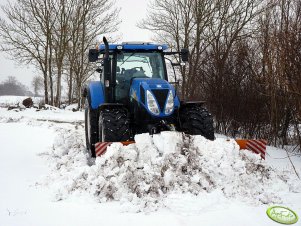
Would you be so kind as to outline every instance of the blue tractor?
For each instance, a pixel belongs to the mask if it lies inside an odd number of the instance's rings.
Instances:
[[[97,49],[89,49],[89,62],[100,62],[100,66],[95,70],[100,73],[100,81],[92,81],[85,88],[83,94],[85,98],[85,122],[86,144],[91,156],[95,158],[95,144],[99,142],[113,142],[130,141],[134,139],[134,135],[147,132],[153,134],[168,130],[173,131],[179,131],[194,135],[202,135],[208,139],[213,140],[214,134],[213,119],[211,115],[203,106],[203,101],[181,101],[178,96],[176,90],[173,85],[168,82],[167,71],[165,61],[165,55],[179,54],[180,58],[183,62],[188,62],[188,49],[183,49],[179,52],[167,52],[167,45],[162,45],[147,43],[133,43],[109,44],[104,36],[104,44],[99,45]]]

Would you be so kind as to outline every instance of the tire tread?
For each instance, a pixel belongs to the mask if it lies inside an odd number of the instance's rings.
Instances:
[[[214,132],[213,119],[212,115],[208,112],[208,110],[203,107],[199,106],[187,106],[180,111],[180,118],[182,130],[188,134],[193,135],[201,135],[210,140],[214,140]]]

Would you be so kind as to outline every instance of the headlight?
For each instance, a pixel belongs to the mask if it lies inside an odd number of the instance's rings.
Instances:
[[[165,114],[169,114],[173,111],[174,107],[174,99],[172,91],[170,89],[168,96],[165,108]]]
[[[148,108],[153,114],[158,115],[160,114],[159,108],[155,99],[155,98],[152,93],[148,90],[146,91],[147,97],[147,106]]]

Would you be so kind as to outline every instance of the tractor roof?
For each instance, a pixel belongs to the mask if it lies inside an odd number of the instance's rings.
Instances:
[[[148,50],[164,50],[168,49],[168,46],[165,44],[157,44],[146,42],[124,42],[120,44],[109,44],[109,50]],[[99,51],[101,51],[105,49],[105,45],[104,44],[100,44],[98,47]]]

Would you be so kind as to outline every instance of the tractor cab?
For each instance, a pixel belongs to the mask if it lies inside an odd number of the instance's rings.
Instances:
[[[165,52],[168,47],[167,45],[163,45],[146,42],[126,42],[119,44],[109,44],[105,42],[97,47],[97,49],[91,49],[89,52],[89,58],[90,62],[101,61],[101,66],[96,71],[101,72],[101,81],[107,89],[106,102],[117,103],[119,102],[124,103],[129,99],[130,86],[135,78],[156,79],[168,80],[167,72],[165,62],[165,55],[178,54],[182,55],[182,60],[186,62],[188,59],[188,52],[185,48],[180,52]]]
[[[120,102],[125,103],[130,99],[128,94],[130,90],[130,86],[133,81],[133,79],[138,78],[150,79],[154,78],[167,80],[166,72],[164,62],[162,58],[162,53],[157,51],[143,52],[138,52],[125,51],[121,52],[117,52],[116,61],[116,77],[115,96],[116,102]]]

